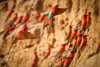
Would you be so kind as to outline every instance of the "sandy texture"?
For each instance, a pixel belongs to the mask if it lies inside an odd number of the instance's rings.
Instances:
[[[57,4],[60,4],[60,7],[67,8],[66,12],[65,12],[62,14],[55,16],[55,23],[54,21],[55,27],[55,33],[47,33],[46,28],[42,37],[36,39],[32,39],[20,40],[15,44],[11,45],[12,39],[13,41],[13,36],[15,36],[17,32],[21,29],[23,25],[21,25],[12,32],[7,36],[7,40],[8,44],[3,47],[1,47],[2,43],[2,36],[4,35],[0,35],[0,55],[4,55],[4,58],[0,58],[0,67],[4,67],[7,65],[10,67],[31,67],[32,61],[33,61],[33,57],[34,49],[36,49],[37,53],[39,58],[38,67],[46,67],[50,66],[52,62],[54,59],[55,58],[51,56],[54,56],[60,48],[62,44],[67,42],[65,32],[67,32],[69,25],[72,25],[73,29],[72,29],[74,32],[74,29],[81,29],[81,23],[82,16],[84,13],[84,9],[88,9],[88,12],[91,12],[91,24],[89,28],[90,28],[89,32],[88,33],[86,29],[85,35],[86,34],[88,34],[88,38],[87,45],[81,54],[80,58],[76,61],[76,54],[75,56],[69,67],[100,67],[100,52],[97,54],[93,53],[96,51],[96,45],[97,41],[100,45],[100,26],[100,0],[33,0],[35,1],[27,0],[18,0],[17,6],[15,10],[18,14],[18,16],[22,15],[24,16],[26,12],[27,12],[31,13],[31,18],[30,19],[32,18],[32,15],[36,13],[36,11],[39,11],[43,13],[48,12],[49,12],[52,7]],[[38,22],[37,21],[33,21],[28,23],[28,28],[32,28],[27,31],[33,33],[31,34],[41,35],[42,33],[42,23],[33,24],[34,22]],[[5,17],[6,17],[10,9],[12,1],[5,1],[0,3],[0,8],[6,2],[10,3],[9,4],[9,10],[5,12],[1,11],[0,14],[0,31],[4,30],[6,25],[8,25],[3,21],[5,21]],[[42,63],[41,64],[41,60],[43,59],[44,54],[48,48],[49,47],[51,47],[51,53],[49,57]],[[69,52],[64,52],[63,55],[68,55]],[[57,61],[55,65],[61,60],[59,59],[57,59]],[[6,63],[8,64],[3,65],[1,64]],[[32,8],[34,10],[29,10]],[[13,14],[12,17],[14,14],[13,12]],[[8,20],[9,21],[11,18]],[[67,45],[66,48],[67,50]],[[32,3],[33,1],[33,5]]]

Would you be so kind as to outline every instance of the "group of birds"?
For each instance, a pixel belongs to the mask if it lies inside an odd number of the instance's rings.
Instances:
[[[80,57],[81,53],[87,44],[87,35],[84,34],[85,30],[88,29],[89,31],[89,27],[91,23],[91,13],[90,11],[87,15],[87,10],[86,8],[85,13],[82,17],[82,28],[81,30],[75,29],[73,33],[72,30],[72,26],[70,25],[66,34],[66,37],[67,43],[63,44],[62,45],[61,47],[55,56],[55,57],[51,65],[51,67],[55,65],[56,61],[59,57],[58,57],[60,54],[60,59],[61,59],[57,65],[55,66],[58,67],[69,67],[70,64],[74,57],[76,52],[78,53],[77,56],[77,60]],[[22,28],[16,35],[12,43],[13,44],[14,44],[18,41],[16,40],[28,39],[32,39],[40,37],[30,33],[31,32],[27,32],[28,28],[26,23],[28,23],[30,17],[30,13],[27,13],[25,17],[21,16],[19,18],[17,13],[15,13],[12,19],[9,23],[7,28],[4,31],[0,32],[0,34],[2,33],[4,34],[3,39],[4,39],[3,43],[7,43],[6,38],[8,36],[9,32],[14,31],[12,30],[16,29],[16,25],[24,24]],[[41,15],[41,13],[39,12],[33,16],[33,19],[37,20],[39,22],[43,22],[43,29],[47,27],[47,29],[49,28],[48,32],[51,33],[49,32],[55,33],[54,22],[55,18],[54,20],[54,16],[64,13],[67,9],[68,8],[59,8],[59,5],[56,5],[52,7],[51,11],[47,14]],[[38,56],[35,50],[33,55],[35,56],[33,58],[32,67],[37,67],[37,64],[39,60]],[[10,17],[14,11],[16,4],[16,0],[14,0],[13,3],[13,5],[7,16],[7,17],[5,21],[7,21]],[[49,55],[50,57],[51,52],[51,48],[49,47],[42,60],[42,63]],[[72,49],[71,50],[70,53],[67,57],[66,55],[64,56],[61,55],[66,51],[65,49],[67,44],[67,50]],[[7,11],[8,9],[8,5],[6,2],[3,7],[0,9],[3,11]],[[97,44],[97,51],[99,48],[99,44]]]

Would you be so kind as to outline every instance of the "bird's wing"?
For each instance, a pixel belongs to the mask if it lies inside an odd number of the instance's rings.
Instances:
[[[55,12],[54,16],[57,15],[61,14],[67,10],[67,8],[57,8]]]
[[[29,32],[25,32],[24,35],[27,39],[33,39],[41,37],[34,34],[32,34]]]

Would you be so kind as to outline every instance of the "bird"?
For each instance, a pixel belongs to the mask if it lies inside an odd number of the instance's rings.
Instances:
[[[75,29],[71,36],[69,40],[69,41],[71,44],[74,38],[77,34],[78,29]]]
[[[99,43],[96,43],[96,53],[98,53],[100,48],[100,47]]]
[[[38,20],[40,22],[44,20],[45,16],[49,15],[47,14],[43,14],[45,15],[40,16]]]
[[[23,29],[19,31],[14,38],[12,42],[12,44],[15,44],[18,40],[31,39],[35,39],[41,37],[34,34],[29,33],[31,32],[27,32],[27,27],[23,28],[25,29],[21,28]]]
[[[67,57],[64,63],[63,67],[69,67],[71,61],[71,57]]]
[[[38,57],[37,53],[35,52],[37,51],[34,51],[33,56],[33,60],[34,60],[32,64],[32,67],[37,67]]]
[[[83,15],[82,18],[82,31],[85,31],[86,25],[86,15]]]
[[[80,44],[79,49],[80,51],[85,45],[86,47],[87,41],[87,35],[83,35],[82,40]]]
[[[13,0],[13,4],[11,9],[15,9],[16,5],[16,0]]]
[[[14,23],[17,19],[18,17],[18,15],[19,14],[15,13],[10,22],[10,23]]]
[[[78,48],[81,42],[82,38],[83,33],[82,35],[81,33],[79,36],[78,34],[77,41],[75,48],[76,50]]]
[[[34,15],[33,18],[33,19],[38,20],[39,19],[41,15],[40,12],[36,12],[38,13]]]
[[[3,44],[6,43],[7,44],[6,38],[9,33],[9,29],[7,27],[4,31],[3,36]]]
[[[70,54],[68,56],[72,57],[71,58],[72,61],[73,59],[75,54],[75,50],[71,50]]]
[[[59,54],[62,54],[65,50],[65,45],[67,45],[67,43],[63,44],[62,46],[57,53],[56,56]]]
[[[48,15],[48,18],[50,18],[56,15],[57,15],[61,14],[67,10],[66,8],[59,8],[59,5],[55,5],[55,7],[54,5]]]
[[[8,20],[14,11],[13,9],[11,10],[10,10],[6,18],[5,22]]]
[[[67,32],[67,36],[66,34],[67,37],[67,40],[69,40],[72,32],[72,26],[69,26],[69,28]]]
[[[50,48],[48,48],[47,52],[45,54],[44,58],[41,60],[43,61],[49,56],[51,52]]]
[[[38,59],[34,59],[32,63],[31,67],[37,67]]]
[[[77,37],[78,37],[77,35],[74,39],[73,44],[73,48],[74,50],[77,43]]]
[[[21,24],[22,22],[22,24],[27,22],[29,20],[30,16],[30,14],[28,12],[24,18],[23,17]]]
[[[17,24],[22,22],[23,16],[21,16],[17,19],[16,24]]]
[[[89,29],[89,26],[91,22],[91,13],[90,11],[87,15],[86,20],[86,28]]]
[[[5,3],[0,10],[7,11],[8,9],[8,3]]]

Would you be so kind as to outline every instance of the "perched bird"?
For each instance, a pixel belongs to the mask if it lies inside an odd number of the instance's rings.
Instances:
[[[15,29],[16,27],[16,25],[12,25],[11,27],[11,31]]]
[[[33,19],[38,20],[40,17],[41,15],[38,11],[37,14],[33,16]]]
[[[43,57],[42,61],[46,59],[46,58],[50,55],[51,51],[49,47],[47,51],[45,54],[44,59]]]
[[[75,53],[75,51],[73,50],[71,50],[70,54],[67,56],[71,57],[71,60],[73,60]]]
[[[78,34],[77,41],[75,48],[76,50],[78,48],[81,42],[82,38],[82,34],[80,34],[79,36]]]
[[[39,17],[38,21],[40,22],[44,20],[45,16],[49,15],[48,14],[44,14],[44,15]]]
[[[32,67],[37,67],[38,57],[37,52],[36,54],[36,50],[33,55],[33,58],[34,60],[32,64]]]
[[[87,41],[87,35],[83,35],[81,43],[79,47],[80,51],[85,45],[86,47]]]
[[[66,8],[61,8],[57,7],[60,5],[54,5],[56,6],[52,7],[51,11],[49,13],[48,18],[50,18],[56,15],[58,15],[66,11]]]
[[[7,44],[6,38],[9,33],[9,29],[7,27],[4,31],[3,38],[3,44],[6,43]]]
[[[14,11],[13,8],[8,14],[6,19],[5,22],[8,20]]]
[[[74,38],[77,34],[78,29],[75,29],[70,38],[69,40],[70,44]]]
[[[77,43],[77,36],[76,36],[73,42],[73,48],[74,50]]]
[[[8,9],[8,3],[5,3],[0,10],[7,11]]]
[[[86,15],[83,15],[82,18],[82,31],[85,30],[86,26]]]
[[[67,36],[66,34],[67,37],[67,40],[69,40],[72,32],[72,26],[69,26],[69,28],[67,32]]]
[[[32,63],[31,67],[37,67],[38,59],[34,59],[33,63]]]
[[[20,16],[16,22],[16,24],[21,23],[23,18],[23,16]]]
[[[11,21],[11,22],[15,22],[17,20],[18,16],[18,15],[19,14],[15,13]]]
[[[66,59],[66,56],[64,56],[62,60],[62,64],[63,66]]]
[[[30,16],[30,14],[28,12],[25,17],[23,19],[21,23],[25,23],[29,20]]]
[[[98,42],[96,45],[96,53],[98,53],[100,48],[100,46]]]
[[[58,52],[57,51],[56,57],[58,54],[62,54],[65,50],[65,45],[68,45],[67,44],[66,42],[65,44],[64,43]]]
[[[12,10],[13,9],[15,9],[16,5],[16,0],[13,0]]]
[[[91,22],[91,13],[90,11],[87,15],[86,20],[86,28],[88,29]]]
[[[71,61],[71,57],[67,57],[64,63],[63,67],[69,67]]]

